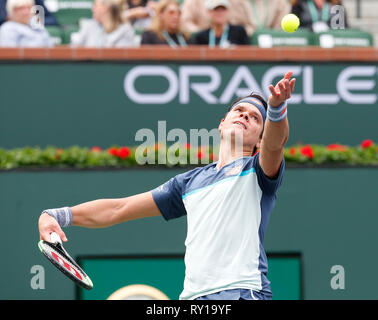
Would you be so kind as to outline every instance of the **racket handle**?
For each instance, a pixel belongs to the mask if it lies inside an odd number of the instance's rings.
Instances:
[[[62,241],[58,234],[54,232],[53,231],[50,235],[50,242],[54,243],[58,243],[58,241],[61,245],[62,243]]]

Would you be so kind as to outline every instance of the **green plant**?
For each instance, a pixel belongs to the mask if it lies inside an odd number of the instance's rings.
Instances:
[[[188,144],[180,146],[167,146],[160,144],[147,147],[138,154],[137,147],[117,146],[112,146],[106,149],[74,146],[64,149],[53,146],[49,146],[43,149],[39,147],[26,147],[7,150],[0,148],[0,170],[6,170],[23,167],[66,167],[85,168],[108,167],[122,167],[139,166],[162,163],[166,166],[183,166],[191,164],[203,164],[217,160],[218,152],[209,147],[193,148]],[[371,165],[378,165],[378,146],[371,140],[365,140],[359,145],[353,147],[339,144],[321,145],[305,145],[299,144],[285,148],[284,155],[286,163],[311,164],[319,165],[326,164]],[[141,154],[148,162],[137,161]],[[171,159],[176,159],[173,163]]]

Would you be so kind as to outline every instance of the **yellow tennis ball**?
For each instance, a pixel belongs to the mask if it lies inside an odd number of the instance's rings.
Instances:
[[[298,28],[300,24],[300,21],[298,17],[294,14],[288,14],[284,16],[281,22],[281,26],[284,31],[290,33],[295,32]]]

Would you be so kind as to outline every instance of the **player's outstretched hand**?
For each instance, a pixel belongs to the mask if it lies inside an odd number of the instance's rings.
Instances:
[[[285,75],[276,85],[275,87],[272,85],[269,86],[269,91],[270,89],[271,94],[268,101],[270,106],[274,107],[278,107],[279,106],[286,100],[290,98],[293,91],[294,91],[295,83],[296,79],[294,78],[290,80],[291,77],[293,73],[294,72],[290,71],[285,74]]]
[[[56,220],[52,217],[46,213],[43,213],[40,217],[38,222],[40,237],[41,240],[45,240],[46,241],[51,242],[50,235],[52,232],[56,232],[59,236],[64,242],[68,241],[64,233]]]

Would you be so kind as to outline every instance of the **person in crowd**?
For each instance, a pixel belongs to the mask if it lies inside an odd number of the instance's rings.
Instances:
[[[35,0],[35,5],[43,7],[44,19],[44,25],[47,26],[58,26],[59,24],[56,18],[48,9],[45,5],[43,0]],[[7,17],[7,13],[6,6],[7,0],[0,0],[0,25],[1,25],[6,21]]]
[[[193,44],[204,45],[208,45],[212,47],[218,46],[222,48],[227,48],[233,45],[249,45],[250,43],[249,38],[243,26],[228,24],[228,12],[229,4],[228,0],[211,0],[207,2],[207,8],[210,19],[210,28],[201,31],[193,35]]]
[[[323,32],[327,31],[331,28],[341,29],[348,28],[347,17],[345,8],[342,4],[342,0],[291,0],[292,8],[291,12],[298,16],[301,22],[301,27],[309,29],[315,32]],[[336,14],[339,17],[335,17]],[[333,22],[336,25],[332,25]],[[337,8],[334,6],[339,6]]]
[[[32,24],[32,8],[35,4],[34,0],[8,0],[6,5],[7,15],[7,21],[0,26],[0,47],[52,47],[53,44],[48,33],[44,27],[44,25],[34,20]]]
[[[122,14],[123,19],[130,22],[133,27],[135,31],[144,31],[151,23],[152,18],[154,14],[154,9],[157,1],[149,0],[127,0],[127,9],[124,10]]]
[[[281,21],[284,16],[290,13],[291,8],[290,3],[286,0],[249,0],[252,6],[252,10],[251,14],[253,15],[253,22],[255,30],[262,29],[281,29]]]
[[[174,48],[180,46],[184,47],[190,44],[189,41],[190,35],[181,28],[180,17],[181,19],[181,13],[178,2],[175,0],[161,0],[157,3],[154,17],[149,28],[143,32],[141,42],[142,45],[168,45]]]
[[[282,17],[290,12],[291,7],[287,0],[229,0],[229,23],[236,25],[242,25],[250,37],[258,28],[280,28],[280,24]],[[184,0],[182,8],[182,19],[183,27],[193,34],[199,31],[210,27],[210,18],[209,18],[205,0]]]
[[[95,0],[92,9],[93,15],[93,19],[90,19],[82,21],[79,31],[71,35],[71,46],[78,47],[95,47],[99,48],[120,47],[134,47],[138,45],[133,28],[130,23],[123,21],[121,15],[124,8],[124,2],[121,0]]]

